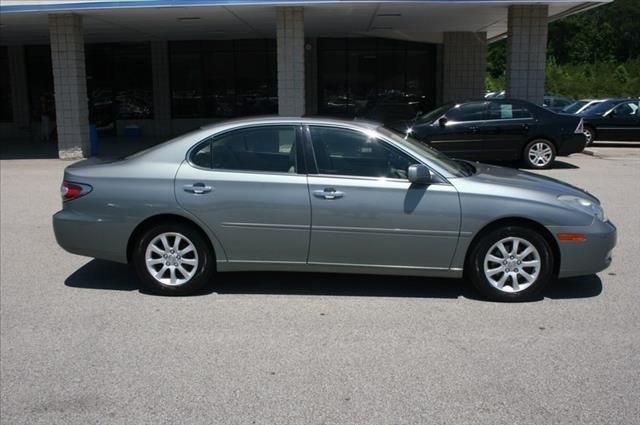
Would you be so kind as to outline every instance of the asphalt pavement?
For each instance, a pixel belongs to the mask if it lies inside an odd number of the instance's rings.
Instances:
[[[51,229],[51,215],[60,208],[59,187],[65,162],[49,158],[0,161],[1,272],[0,277],[0,422],[4,424],[147,424],[170,423],[243,424],[638,424],[640,408],[640,147],[595,147],[593,156],[581,154],[561,159],[553,170],[540,172],[585,188],[602,199],[609,217],[619,227],[619,239],[612,267],[597,275],[556,281],[538,301],[516,304],[484,302],[466,281],[406,277],[322,274],[244,273],[221,275],[212,289],[198,296],[171,299],[139,292],[133,272],[126,266],[70,255],[57,246]]]

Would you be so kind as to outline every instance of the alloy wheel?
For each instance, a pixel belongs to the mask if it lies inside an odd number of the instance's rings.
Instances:
[[[158,282],[164,285],[173,286],[179,286],[188,282],[195,274],[199,263],[197,251],[194,244],[185,236],[179,233],[173,232],[166,232],[158,235],[148,244],[145,255],[146,268],[150,275]]]
[[[592,144],[593,142],[593,133],[590,128],[585,127],[584,129],[583,127],[583,133],[586,139],[586,143],[584,143],[588,146]]]
[[[540,141],[531,145],[527,154],[530,162],[534,165],[538,167],[544,167],[548,165],[551,161],[553,157],[553,151],[551,147],[547,142]]]
[[[539,252],[532,243],[522,238],[516,237],[507,237],[496,242],[487,252],[484,259],[484,274],[489,283],[494,287],[502,292],[513,293],[519,292],[526,289],[536,282],[541,270],[541,261]]]

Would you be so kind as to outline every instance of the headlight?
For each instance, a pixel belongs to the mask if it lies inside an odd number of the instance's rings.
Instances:
[[[606,221],[606,217],[602,206],[594,202],[587,199],[575,196],[569,195],[560,195],[557,199],[568,204],[577,209],[587,213],[602,221]]]

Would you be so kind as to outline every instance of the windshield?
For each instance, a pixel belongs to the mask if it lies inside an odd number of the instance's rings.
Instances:
[[[449,173],[457,177],[465,177],[471,175],[474,171],[469,169],[471,166],[464,162],[455,161],[444,154],[409,136],[395,130],[382,127],[378,128],[378,130],[383,135],[401,143],[407,143],[411,145],[411,147],[434,163],[436,165]]]
[[[587,104],[587,101],[578,100],[568,105],[562,109],[563,112],[570,113],[575,113],[582,107]]]
[[[446,112],[453,106],[453,103],[448,103],[437,108],[419,117],[416,121],[423,122],[432,122],[443,115]]]
[[[595,104],[594,105],[587,108],[582,112],[584,113],[602,115],[614,106],[614,102],[610,101],[603,101],[603,102]]]

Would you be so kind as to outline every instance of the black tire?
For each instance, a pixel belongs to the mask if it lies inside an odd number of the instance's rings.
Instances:
[[[595,140],[596,138],[596,133],[594,128],[588,125],[584,125],[583,130],[583,132],[585,136],[586,142],[585,141],[585,146],[591,146]]]
[[[493,230],[486,234],[472,247],[467,260],[466,272],[474,285],[486,298],[494,301],[511,302],[530,300],[542,290],[553,277],[554,261],[553,253],[545,238],[536,231],[526,227],[516,226],[508,226]],[[537,278],[529,286],[522,289],[518,292],[509,292],[499,289],[490,282],[484,272],[485,258],[491,248],[498,242],[511,237],[523,239],[533,245],[537,250],[539,255],[540,267]],[[514,282],[508,276],[505,290]],[[533,270],[522,266],[529,273]],[[498,274],[496,278],[502,276]]]
[[[153,293],[164,295],[189,295],[199,290],[211,281],[215,267],[215,257],[209,245],[199,231],[188,225],[181,223],[167,223],[154,226],[143,233],[136,243],[133,251],[132,260],[135,269],[144,288]],[[194,274],[182,284],[171,285],[163,283],[155,279],[147,269],[146,260],[146,251],[152,241],[158,236],[165,233],[176,233],[187,239],[184,243],[191,242],[195,249],[195,254],[184,254],[184,260],[189,255],[193,258],[197,258],[197,265],[188,270]],[[163,264],[156,266],[161,269]]]
[[[543,169],[550,168],[555,160],[556,156],[556,149],[553,143],[548,140],[539,138],[533,140],[526,145],[523,151],[523,160],[524,164],[527,168],[536,169]],[[542,147],[550,149],[550,156],[547,161],[546,156],[545,159],[546,162],[542,163],[539,162],[534,159],[534,150],[539,150],[541,145]]]

